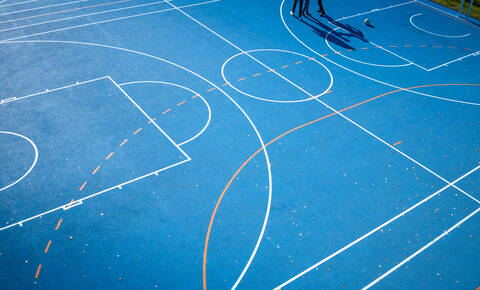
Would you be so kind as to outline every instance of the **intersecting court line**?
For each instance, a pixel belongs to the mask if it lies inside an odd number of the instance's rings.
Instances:
[[[338,111],[321,100],[304,89],[291,81],[256,58],[219,34],[196,19],[173,4],[166,0],[167,3],[192,20],[232,46],[266,68],[270,70],[278,76],[286,81],[315,100],[342,117],[346,120],[359,128],[363,131],[402,155],[413,162],[426,170],[438,178],[447,183],[447,186],[452,186],[473,200],[480,204],[480,201],[475,198],[456,186],[455,184],[445,179],[422,164],[385,141]],[[257,242],[254,250],[246,266],[232,288],[235,289],[238,285],[248,269],[257,251],[264,233],[265,227],[263,227],[260,235],[260,239]],[[204,288],[206,288],[206,283],[204,278]]]
[[[46,21],[20,26],[18,26],[10,28],[0,30],[0,32],[12,31],[14,30],[26,28],[40,25],[58,22],[75,19],[85,17],[102,14],[106,13],[115,12],[141,7],[154,5],[164,3],[166,2],[162,0],[162,1],[153,2],[149,3],[135,5],[119,8],[90,13],[79,15],[68,17],[57,19]],[[126,0],[122,1],[117,2],[125,2]],[[106,5],[100,4],[104,7]],[[112,3],[113,4],[116,2]]]
[[[168,134],[162,129],[158,125],[113,79],[109,76],[106,76],[82,82],[78,82],[75,84],[34,94],[19,98],[12,98],[7,102],[15,101],[51,92],[57,91],[68,88],[89,83],[103,79],[107,79],[112,82],[113,85],[118,88],[125,97],[160,131],[182,154],[186,159],[176,163],[138,177],[89,195],[74,201],[74,203],[70,202],[65,204],[22,220],[19,221],[0,228],[0,231],[2,231],[15,226],[23,226],[24,223],[41,217],[59,210],[67,210],[73,207],[80,205],[85,201],[92,198],[115,189],[120,189],[124,186],[150,176],[155,175],[166,170],[190,161],[192,160],[183,150],[178,144],[174,142]],[[1,101],[0,104],[8,103]],[[81,189],[86,185],[84,184]]]
[[[76,11],[78,10],[94,8],[99,7],[112,5],[120,3],[132,1],[133,0],[122,0],[118,1],[112,2],[98,4],[89,6],[84,6],[65,10],[49,12],[47,13],[34,15],[30,16],[11,19],[3,21],[0,21],[0,24],[14,22],[22,20],[30,19],[35,18],[52,15],[63,13]],[[76,1],[78,2],[82,2],[87,1],[89,0],[84,0],[80,1]]]
[[[457,183],[470,175],[479,169],[480,169],[480,165],[458,178],[450,184],[445,185],[444,187],[429,196],[405,210],[400,213],[394,217],[384,223],[373,229],[364,235],[358,238],[340,249],[321,260],[305,270],[296,275],[280,285],[273,289],[279,289],[291,283],[297,279],[311,271],[322,264],[330,260],[341,253],[357,244],[388,225],[431,199],[452,186],[451,184]]]
[[[365,290],[370,288],[389,275],[396,270],[408,262],[428,248],[437,242],[442,238],[471,218],[480,211],[480,208],[477,208],[477,209],[464,218],[446,231],[441,234],[418,250],[407,258],[398,264],[382,275],[370,283],[366,286],[361,289]]]
[[[36,36],[57,32],[89,26],[94,25],[106,23],[138,17],[155,14],[175,10],[175,8],[168,8],[166,9],[158,10],[154,11],[127,16],[110,19],[96,22],[89,23],[73,26],[62,28],[32,34],[6,39],[0,40],[0,43],[15,40]],[[218,2],[222,0],[211,0],[208,1],[180,6],[180,8],[186,8],[198,6]]]
[[[376,135],[357,123],[329,105],[304,89],[273,69],[256,58],[247,52],[243,50],[231,42],[220,35],[203,24],[179,8],[172,4],[167,0],[165,2],[174,7],[179,11],[211,32],[228,43],[232,46],[251,58],[253,60],[271,71],[281,78],[309,96],[326,107],[339,115],[349,122],[376,139],[402,155],[443,181],[452,186],[478,203],[480,204],[480,201],[475,198],[467,193],[436,173],[414,159],[393,146]]]
[[[37,10],[54,7],[67,5],[68,4],[72,4],[84,2],[88,2],[90,0],[81,0],[77,1],[67,2],[62,3],[44,6],[21,10],[13,11],[11,12],[1,13],[0,16],[2,16],[24,12],[32,11]]]

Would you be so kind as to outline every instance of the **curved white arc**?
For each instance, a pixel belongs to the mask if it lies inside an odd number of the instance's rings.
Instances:
[[[480,103],[469,102],[456,100],[442,97],[434,96],[429,94],[418,92],[413,90],[407,89],[391,84],[384,82],[362,74],[355,71],[335,62],[327,57],[323,56],[313,49],[306,44],[301,40],[294,34],[286,23],[283,14],[283,7],[286,0],[282,0],[280,7],[280,13],[282,21],[284,26],[291,35],[301,44],[306,48],[315,54],[333,64],[343,69],[361,77],[363,77],[370,80],[387,86],[393,88],[398,89],[420,95],[441,100],[448,101],[456,103],[471,105],[480,106]]]
[[[177,143],[178,146],[181,146],[190,142],[194,140],[202,134],[206,130],[210,123],[211,119],[211,109],[207,101],[198,93],[184,86],[177,84],[161,81],[131,81],[133,82],[128,82],[120,84],[118,85],[122,86],[134,84],[145,83],[151,83],[164,84],[179,87],[188,91],[189,91],[198,97],[203,101],[207,108],[208,112],[208,119],[206,123],[200,132],[199,132],[188,140]]]
[[[4,134],[13,135],[22,138],[26,140],[31,144],[34,149],[35,153],[34,161],[33,163],[26,173],[14,182],[4,187],[0,188],[0,192],[1,191],[5,190],[13,186],[22,180],[32,171],[36,164],[38,160],[38,149],[34,142],[32,140],[25,136],[17,133],[5,131],[0,131],[0,134]]]
[[[424,14],[421,13],[417,13],[419,14],[415,14],[410,17],[410,22],[412,26],[421,31],[432,35],[447,38],[461,38],[466,37],[472,35],[469,33],[462,35],[455,36],[451,35],[446,35],[434,33],[427,30],[423,29],[418,26],[413,22],[413,18]]]
[[[325,37],[325,41],[327,45],[334,53],[339,55],[345,58],[355,62],[367,65],[381,67],[392,68],[403,67],[408,66],[413,64],[409,62],[408,62],[404,64],[394,65],[389,65],[377,64],[361,61],[347,56],[339,52],[333,48],[328,40],[328,38],[331,34],[333,32],[341,28],[339,27],[338,27],[334,29],[330,31],[329,31]],[[368,42],[368,43],[372,44],[369,42]]]
[[[141,55],[165,62],[184,70],[194,75],[208,83],[213,86],[225,95],[242,113],[251,125],[255,132],[257,136],[262,147],[264,154],[267,167],[268,179],[268,199],[266,215],[264,223],[262,227],[261,237],[262,237],[267,223],[270,211],[272,198],[272,191],[273,185],[272,180],[271,165],[269,159],[268,152],[266,148],[262,137],[254,123],[249,116],[237,102],[229,95],[219,87],[207,79],[200,75],[190,70],[179,65],[164,59],[145,53],[123,48],[99,44],[82,42],[69,41],[47,40],[27,40],[23,41],[15,41],[3,42],[6,43],[59,43],[74,44],[91,46],[109,48]],[[59,210],[63,208],[59,207],[54,210]]]
[[[278,49],[255,49],[247,51],[238,53],[231,57],[226,61],[224,63],[221,70],[222,76],[225,82],[233,89],[242,94],[252,98],[268,102],[281,103],[295,103],[309,101],[315,98],[320,97],[325,94],[330,90],[333,85],[333,76],[331,72],[325,65],[310,57],[296,52],[286,50]],[[330,77],[330,83],[327,89],[325,89],[322,93],[318,95],[313,98],[311,97],[306,99],[286,101],[268,99],[255,96],[242,91],[237,88],[230,82],[226,78],[224,73],[225,67],[231,60],[241,55],[247,54],[253,52],[258,52],[260,51],[266,51],[281,52],[293,54],[312,60],[323,67],[328,73]]]

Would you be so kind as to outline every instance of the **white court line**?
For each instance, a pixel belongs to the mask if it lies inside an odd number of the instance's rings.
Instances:
[[[15,3],[8,4],[0,6],[0,8],[12,6],[23,4],[35,2],[40,1],[38,0],[30,0],[28,1],[27,1]]]
[[[121,86],[117,83],[109,76],[106,77],[126,96],[135,106],[140,111],[141,111],[154,126],[165,135],[165,136],[190,162],[191,159],[183,150],[178,144],[174,142],[172,138],[161,128],[160,127],[139,105],[125,92]]]
[[[97,15],[108,13],[121,11],[131,9],[165,3],[165,0],[161,0],[163,1],[160,1],[149,3],[129,6],[115,9],[108,10],[97,12],[79,15],[64,18],[46,21],[20,26],[0,30],[0,32],[3,32],[16,30],[35,26],[52,23],[64,21],[69,20]]]
[[[456,16],[456,15],[448,13],[448,12],[441,10],[440,9],[428,4],[418,0],[413,1],[418,5],[422,5],[430,8],[448,16],[458,21],[463,22],[463,23],[480,30],[480,28],[465,20]]]
[[[83,204],[83,202],[87,200],[105,193],[115,189],[120,189],[124,186],[137,181],[153,175],[158,175],[158,173],[190,161],[192,160],[184,160],[179,162],[163,168],[148,174],[139,177],[120,184],[106,189],[96,193],[86,196],[75,201],[78,205]],[[73,207],[71,202],[70,202],[60,206],[25,219],[19,221],[4,227],[0,228],[0,231],[3,231],[12,227],[17,226],[23,226],[24,223],[31,221],[57,211],[62,210],[67,210]]]
[[[393,88],[398,89],[415,94],[428,97],[451,102],[479,106],[480,103],[467,102],[451,99],[436,96],[404,88],[376,79],[360,73],[338,63],[324,56],[316,51],[306,44],[295,35],[287,25],[283,16],[283,6],[286,1],[282,1],[280,8],[280,15],[284,26],[291,35],[302,45],[313,53],[327,61],[343,69],[356,75],[383,85]]]
[[[446,66],[452,63],[456,62],[461,61],[466,58],[474,56],[478,56],[480,53],[480,51],[477,51],[472,53],[459,58],[453,60],[428,70],[429,71],[431,71],[441,67]]]
[[[230,61],[235,58],[244,54],[241,52],[235,55],[234,55],[224,62],[221,69],[221,73],[224,80],[230,87],[236,91],[249,97],[267,102],[280,103],[290,103],[305,102],[311,100],[311,98],[302,99],[296,100],[276,100],[258,97],[247,93],[239,89],[230,82],[227,79],[225,75],[225,68]],[[333,84],[333,76],[330,70],[323,64],[315,59],[311,59],[309,56],[295,52],[287,50],[277,49],[255,49],[247,51],[247,53],[258,52],[264,52],[266,51],[287,53],[300,56],[308,60],[310,60],[318,64],[324,68],[329,75],[330,81],[328,86],[324,91],[315,97],[319,97],[327,93],[332,88]]]
[[[245,111],[234,99],[221,88],[215,84],[204,77],[193,71],[187,68],[162,58],[149,54],[129,49],[107,45],[83,42],[73,41],[47,40],[25,40],[21,41],[15,41],[11,43],[53,43],[82,45],[95,47],[108,48],[121,51],[135,54],[151,58],[155,60],[162,61],[185,71],[195,76],[209,84],[214,87],[228,98],[234,105],[244,116],[250,124],[258,138],[261,145],[262,150],[264,153],[267,168],[268,178],[268,191],[269,205],[271,201],[273,187],[271,168],[268,152],[262,137],[255,124],[248,114]],[[52,212],[54,210],[50,210],[48,213]],[[40,217],[41,215],[36,216]]]
[[[339,29],[341,29],[347,32],[349,32],[349,31],[337,26],[338,27],[334,29],[329,31],[325,37],[325,42],[328,47],[336,54],[352,61],[366,65],[391,68],[402,67],[408,66],[413,64],[414,63],[410,61],[402,58],[402,60],[405,60],[407,63],[396,65],[387,65],[371,63],[358,60],[347,56],[339,52],[332,47],[329,40],[328,39],[331,34],[335,31]],[[375,44],[367,40],[369,44],[370,44],[376,47],[382,48]]]
[[[76,200],[77,204],[75,206],[83,203],[84,201],[117,188],[121,189],[123,186],[155,174],[156,176],[160,172],[192,160],[170,137],[169,135],[165,133],[135,101],[109,76],[103,77],[81,82],[77,82],[74,84],[51,90],[47,90],[43,92],[38,93],[19,98],[16,98],[16,101],[27,98],[61,90],[105,79],[108,79],[140,112],[170,141],[187,159],[152,172],[106,189]],[[66,203],[68,204],[61,205],[55,208],[33,216],[16,222],[4,227],[0,228],[1,231],[18,225],[22,227],[24,223],[35,219],[59,210],[61,209],[66,210],[72,207],[72,203]]]
[[[410,22],[412,26],[421,31],[432,35],[447,38],[462,38],[472,35],[469,33],[462,35],[446,35],[434,33],[419,27],[413,22],[413,18],[417,17],[418,16],[423,15],[422,13],[418,13],[413,15],[410,17]]]
[[[415,252],[407,258],[373,281],[366,286],[361,289],[365,290],[370,288],[402,266],[406,263],[410,261],[418,255],[434,244],[447,235],[452,231],[458,227],[471,218],[480,211],[480,208],[477,208],[477,209],[464,218],[446,231],[441,234],[421,248]]]
[[[4,21],[0,21],[0,24],[12,22],[40,17],[70,12],[75,11],[92,8],[106,6],[112,5],[120,3],[132,1],[133,0],[120,0],[120,1],[105,3],[89,6],[79,7],[71,9],[59,11],[49,12],[50,13],[41,14],[25,17],[18,18],[6,20]]]
[[[178,142],[178,146],[181,146],[190,142],[194,140],[202,134],[206,130],[210,123],[211,119],[211,109],[209,103],[198,93],[184,86],[177,84],[167,82],[159,81],[131,81],[133,82],[129,82],[120,84],[118,85],[123,86],[134,84],[151,83],[160,84],[164,84],[178,87],[186,90],[192,93],[193,95],[191,96],[196,96],[201,99],[207,108],[208,114],[207,122],[206,123],[200,131],[192,137],[186,140],[179,143]]]
[[[364,235],[360,237],[326,257],[288,280],[273,289],[279,289],[291,283],[314,269],[324,263],[328,261],[367,238],[381,229],[385,227],[413,210],[431,199],[452,186],[450,183],[436,192],[417,203],[380,225],[370,231]],[[460,181],[473,173],[478,170],[480,166],[478,166],[463,175],[455,180],[452,184],[458,183]]]
[[[89,26],[94,25],[106,23],[133,18],[161,13],[176,10],[173,8],[168,8],[166,9],[153,11],[151,12],[142,13],[129,16],[115,18],[96,22],[89,23],[73,26],[62,28],[41,32],[12,38],[1,40],[0,39],[0,43],[4,42],[8,42],[29,37],[42,35],[57,32]],[[212,0],[208,1],[192,4],[181,6],[181,8],[186,8],[204,5],[221,1],[222,0]]]
[[[80,0],[78,1],[68,2],[50,5],[39,7],[22,10],[12,11],[14,12],[1,13],[0,16],[10,15],[12,14],[16,14],[24,12],[33,11],[48,8],[60,6],[64,6],[65,5],[79,3],[83,2],[87,2],[90,0]]]
[[[398,4],[376,9],[372,9],[371,11],[364,12],[349,16],[340,18],[335,20],[335,21],[339,21],[355,17],[365,15],[376,12],[384,10],[386,10],[397,7],[409,4],[416,2],[415,0],[411,1],[410,1]]]
[[[400,154],[426,170],[449,185],[457,189],[471,198],[480,204],[480,202],[453,184],[429,169],[425,166],[401,151],[363,127],[330,106],[321,100],[320,100],[302,88],[274,70],[259,60],[243,50],[208,27],[171,3],[167,0],[166,3],[167,3],[192,20],[212,33],[249,57],[272,72],[312,98],[319,102],[323,105],[360,129]],[[254,256],[255,256],[262,239],[268,220],[269,210],[267,213],[259,238],[256,243],[255,248],[246,266],[232,288],[235,289],[240,282],[250,266]],[[283,0],[281,8],[284,2]]]
[[[439,68],[455,62],[460,61],[468,57],[472,56],[476,56],[476,53],[480,52],[480,51],[472,53],[468,55],[462,57],[437,66],[432,68],[426,68],[412,61],[393,52],[381,46],[369,41],[371,43],[389,53],[418,67],[428,72],[435,70]],[[370,11],[362,13],[357,14],[350,16],[337,19],[334,21],[339,21],[355,17],[362,15],[373,13],[380,11],[397,7],[408,4],[414,3],[424,5],[424,3],[415,0],[396,5],[390,6],[384,8],[374,9]],[[334,23],[328,22],[344,30],[344,29]],[[415,26],[412,21],[410,17],[410,21],[415,28]],[[349,58],[341,54],[340,54],[341,56]],[[431,6],[425,4],[425,6]],[[351,60],[355,61],[357,60],[352,59]],[[416,27],[419,29],[421,28]]]
[[[9,188],[13,186],[22,180],[32,171],[36,164],[38,160],[38,149],[34,142],[32,140],[25,136],[17,133],[4,131],[0,131],[0,134],[4,134],[16,136],[22,138],[26,140],[31,144],[34,149],[35,156],[32,164],[25,174],[23,174],[20,178],[13,182],[1,188],[0,187],[0,192]]]

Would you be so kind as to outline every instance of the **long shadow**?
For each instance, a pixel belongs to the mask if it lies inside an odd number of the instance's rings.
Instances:
[[[350,25],[336,21],[327,15],[325,17],[329,24],[332,24],[337,27],[331,27],[325,24],[319,19],[311,15],[304,15],[306,16],[300,21],[313,29],[313,32],[329,42],[341,47],[345,49],[354,50],[356,49],[348,44],[352,38],[356,38],[365,42],[369,42],[368,41],[361,30],[355,28]]]

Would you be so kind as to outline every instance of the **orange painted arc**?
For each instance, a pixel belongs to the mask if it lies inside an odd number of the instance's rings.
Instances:
[[[208,245],[214,220],[219,207],[227,191],[234,180],[248,163],[258,154],[264,150],[261,148],[256,151],[240,166],[227,183],[225,187],[222,191],[216,203],[210,219],[209,224],[206,235],[204,248],[203,259],[203,264],[202,268],[203,274],[202,276],[203,280],[203,289],[206,290],[207,288],[206,273],[206,266],[208,250]],[[415,86],[407,88],[394,90],[366,100],[345,108],[338,111],[340,113],[352,109],[361,105],[372,101],[398,92],[415,89],[429,87],[452,86],[480,86],[480,84],[432,84],[426,85]],[[319,118],[296,127],[285,132],[265,144],[265,148],[285,136],[302,128],[310,125],[333,116],[338,114],[335,112]]]

